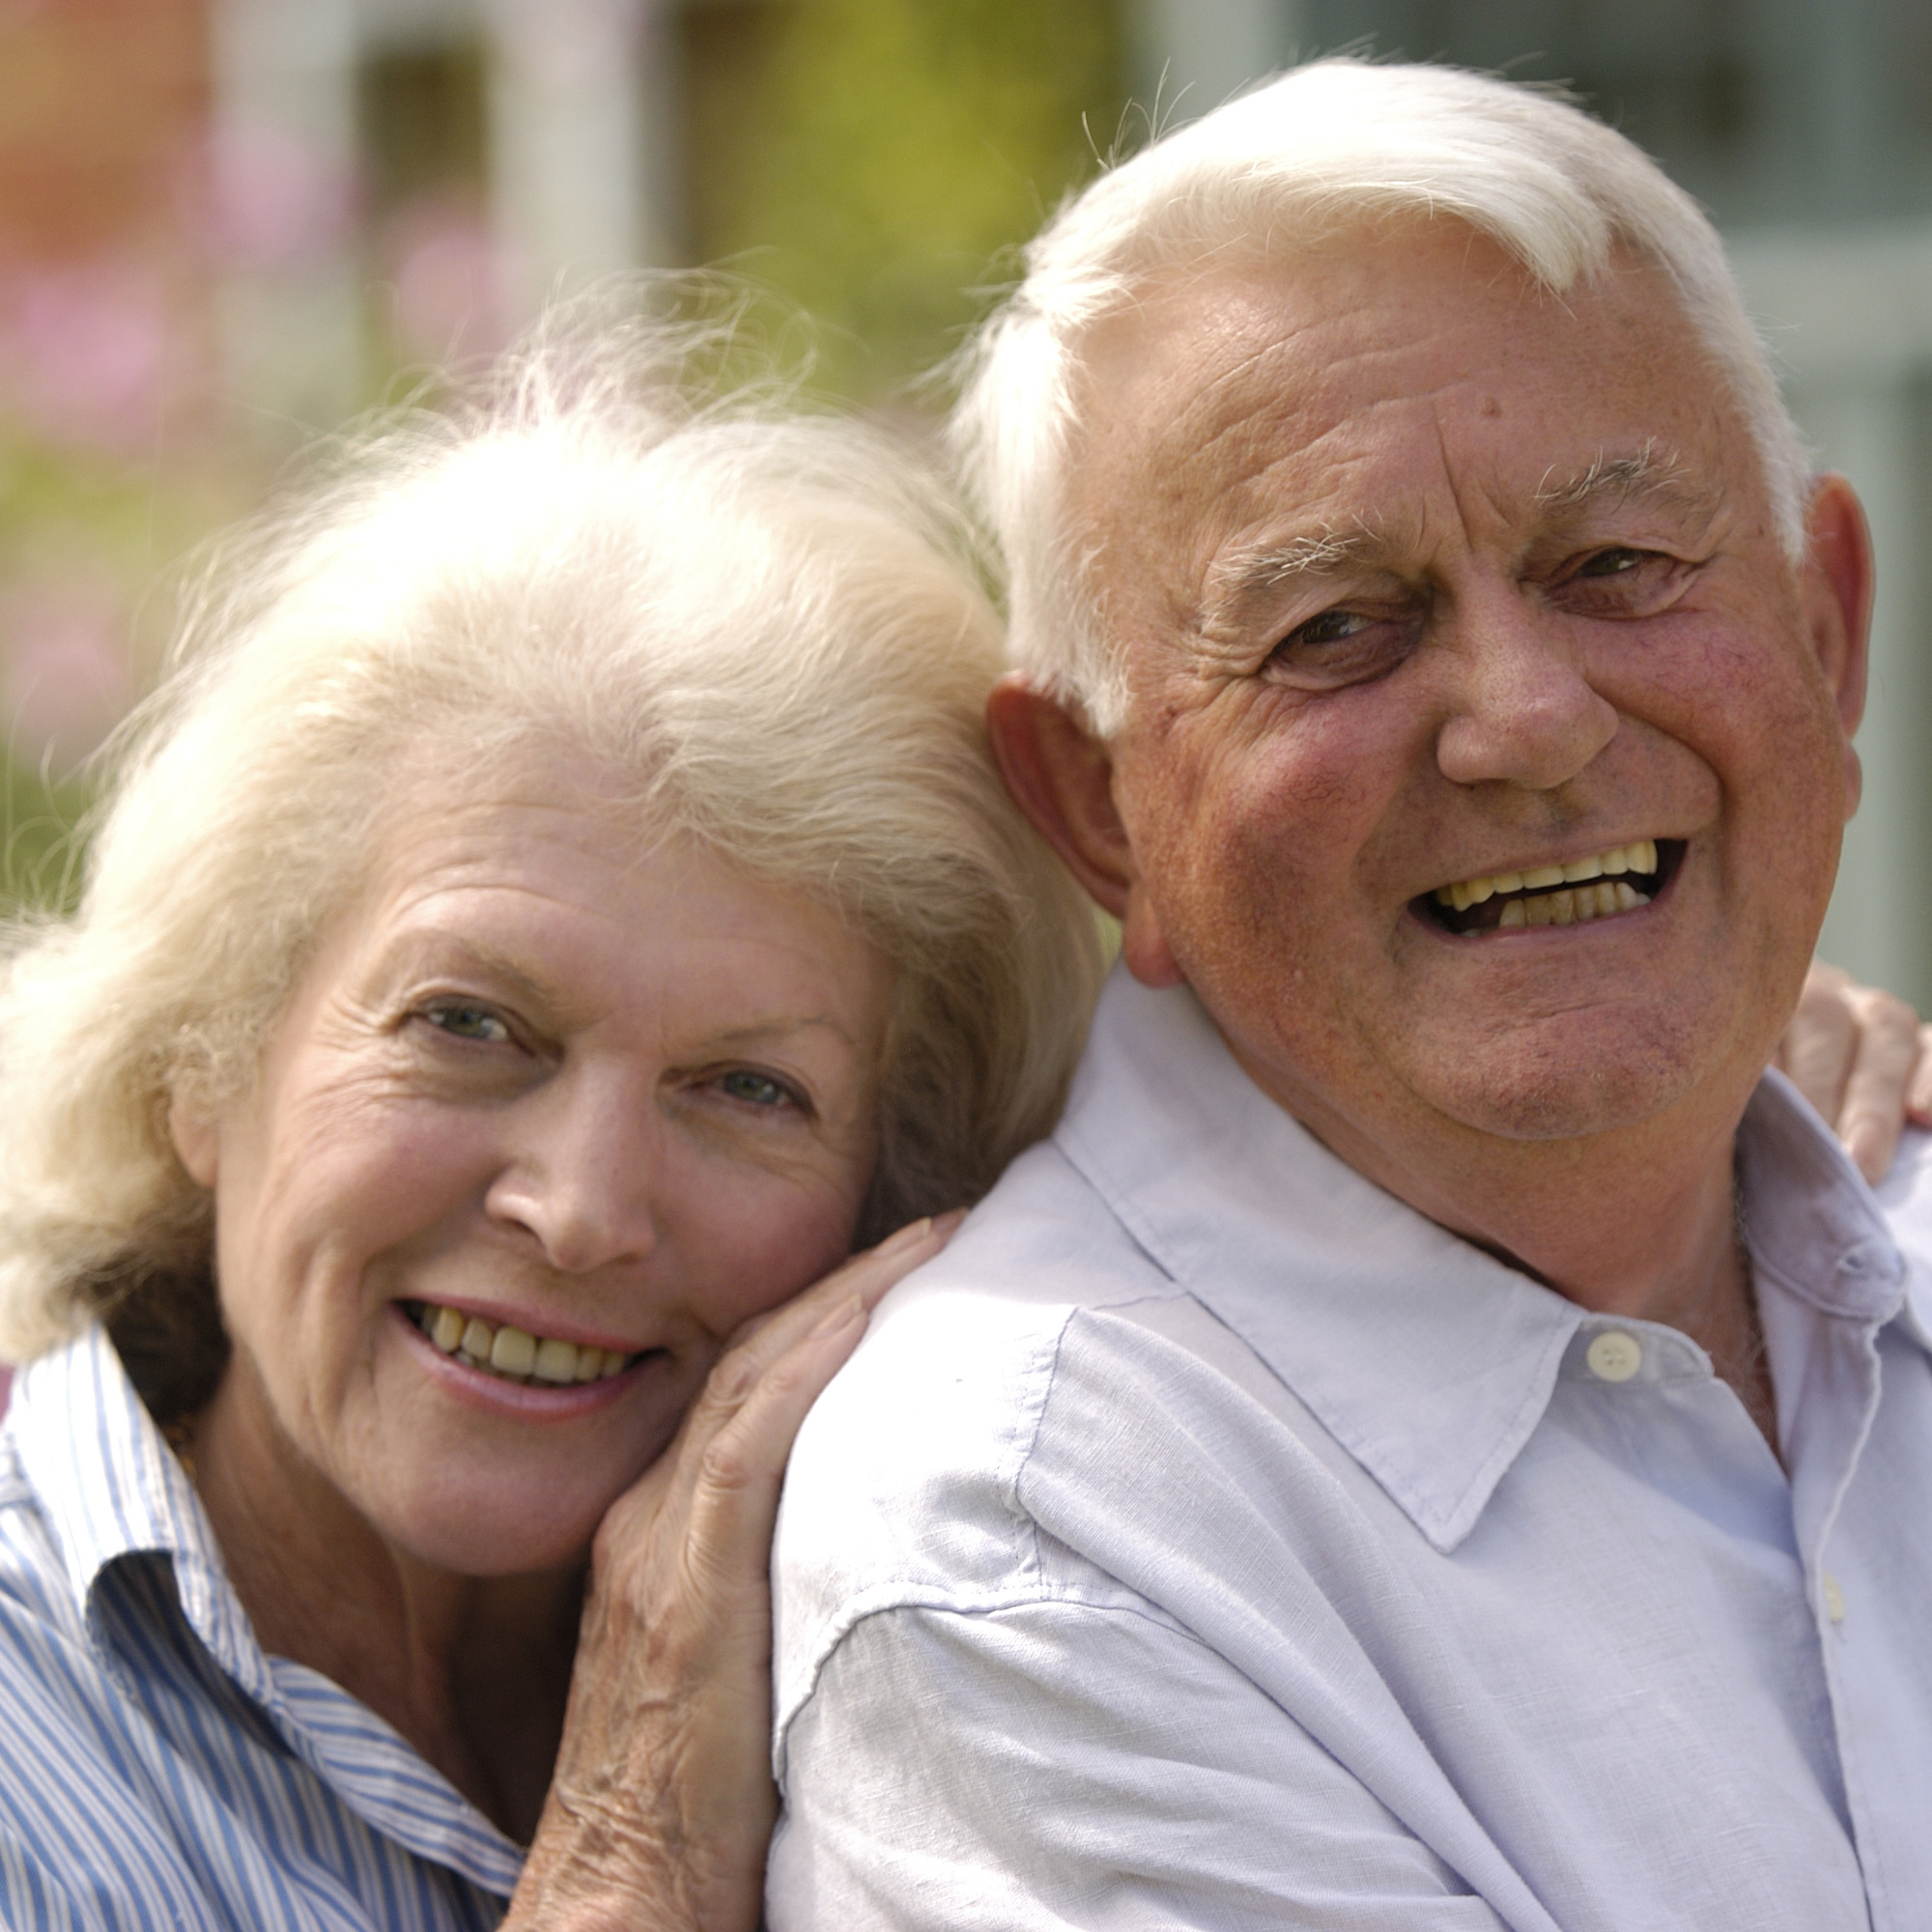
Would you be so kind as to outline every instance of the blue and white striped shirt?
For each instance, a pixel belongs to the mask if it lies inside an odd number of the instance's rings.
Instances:
[[[8,1928],[111,1928],[115,1930],[380,1928],[384,1932],[494,1927],[518,1878],[523,1854],[376,1715],[318,1672],[263,1653],[227,1577],[212,1529],[191,1485],[141,1404],[104,1334],[98,1328],[19,1373],[0,1440],[0,1915]]]

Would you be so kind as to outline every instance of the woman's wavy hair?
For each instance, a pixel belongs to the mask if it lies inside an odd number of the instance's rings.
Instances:
[[[1057,1118],[1100,971],[1094,921],[1077,890],[1004,794],[983,734],[982,702],[1003,667],[1002,635],[964,520],[923,464],[876,428],[797,412],[781,384],[724,389],[695,373],[718,358],[715,335],[659,321],[589,325],[579,314],[549,325],[462,407],[389,422],[343,445],[321,485],[266,517],[214,573],[156,691],[110,749],[107,790],[73,918],[21,921],[0,977],[0,1358],[24,1361],[101,1315],[162,1420],[205,1400],[226,1355],[211,1274],[212,1202],[176,1158],[167,1119],[178,1094],[208,1107],[248,1088],[266,1038],[318,938],[362,885],[398,797],[429,765],[451,782],[556,744],[618,782],[642,833],[688,836],[745,871],[827,905],[893,961],[896,976],[880,1093],[880,1152],[860,1236],[977,1196]]]

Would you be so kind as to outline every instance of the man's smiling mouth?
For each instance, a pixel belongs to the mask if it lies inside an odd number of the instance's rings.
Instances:
[[[1463,880],[1440,887],[1413,901],[1416,910],[1441,927],[1460,935],[1548,925],[1567,925],[1610,917],[1647,905],[1667,883],[1683,854],[1683,841],[1643,839],[1559,865],[1551,864]]]

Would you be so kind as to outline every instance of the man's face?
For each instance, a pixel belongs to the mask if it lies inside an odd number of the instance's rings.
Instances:
[[[1188,980],[1253,1078],[1349,1156],[1443,1131],[1543,1141],[1630,1127],[1688,1102],[1735,1110],[1784,1023],[1822,915],[1857,778],[1846,742],[1861,674],[1857,618],[1820,569],[1795,570],[1781,551],[1759,459],[1735,403],[1657,270],[1629,265],[1558,299],[1539,292],[1496,247],[1449,222],[1193,278],[1104,326],[1091,342],[1069,505],[1128,678],[1127,723],[1107,751],[1122,829],[1128,960],[1145,978]],[[1557,908],[1531,891],[1548,867],[1605,871]]]

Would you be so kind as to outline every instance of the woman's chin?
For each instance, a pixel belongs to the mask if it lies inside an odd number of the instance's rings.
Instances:
[[[383,1539],[427,1566],[455,1575],[480,1578],[533,1575],[578,1568],[586,1560],[599,1522],[629,1482],[616,1478],[554,1481],[545,1474],[493,1468],[450,1471],[406,1497],[367,1498],[365,1515]]]
[[[364,1421],[346,1415],[337,1439],[362,1448],[335,1462],[334,1481],[345,1498],[384,1540],[439,1568],[474,1577],[532,1574],[581,1563],[607,1510],[666,1449],[688,1399],[687,1372],[660,1350],[646,1354],[619,1375],[576,1390],[510,1381],[437,1353],[412,1327],[389,1336],[372,1383],[363,1385]]]

